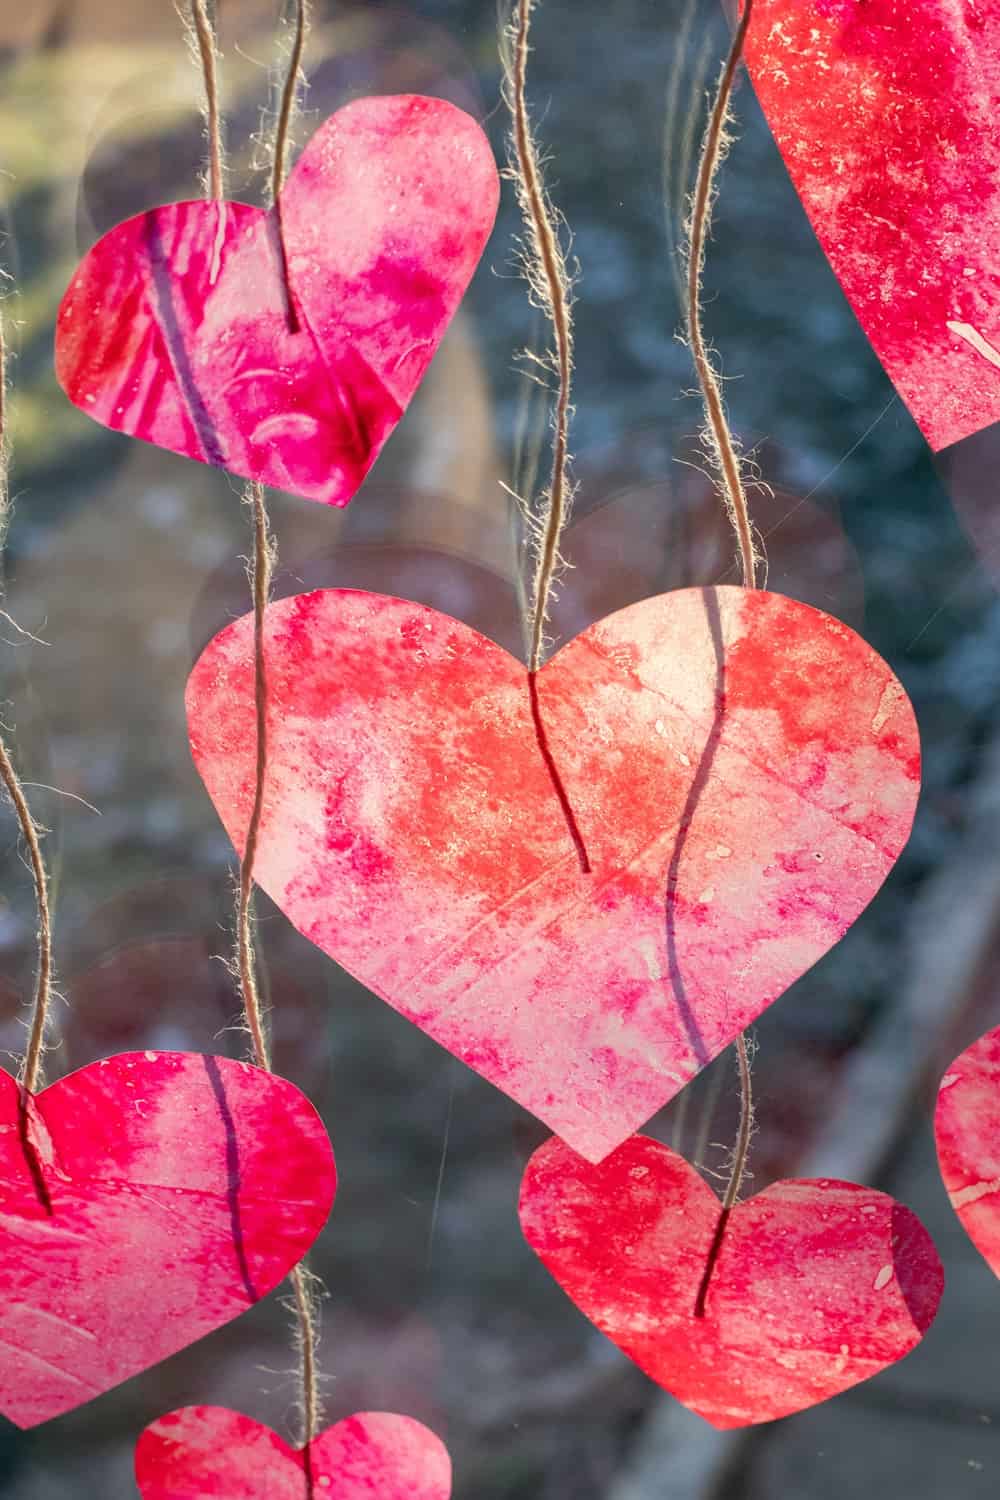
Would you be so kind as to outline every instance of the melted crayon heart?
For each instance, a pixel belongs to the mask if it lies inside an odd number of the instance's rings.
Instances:
[[[838,940],[875,894],[907,839],[919,789],[919,749],[912,709],[890,668],[850,628],[810,607],[776,595],[726,587],[678,591],[630,606],[593,625],[555,655],[532,684],[522,663],[471,629],[427,607],[377,595],[331,590],[284,599],[266,612],[269,759],[254,876],[300,931],[420,1027],[596,1161],[630,1135]],[[243,847],[255,776],[252,619],[227,626],[205,649],[187,684],[188,722],[194,761],[235,845]]]
[[[216,1407],[191,1407],[165,1415],[144,1431],[137,1444],[135,1468],[138,1487],[144,1500],[307,1500],[306,1496],[330,1496],[332,1500],[449,1500],[451,1493],[451,1464],[446,1448],[434,1434],[414,1419],[390,1413],[361,1413],[340,1422],[317,1436],[305,1450],[292,1449],[272,1430],[236,1412]]]
[[[951,1064],[941,1081],[935,1117],[935,1133],[941,1173],[953,1207],[969,1237],[996,1274],[1000,1277],[1000,1027],[981,1037]]]
[[[275,1287],[305,1254],[326,1221],[337,1180],[328,1136],[311,1103],[292,1085],[245,1063],[195,1053],[127,1053],[94,1063],[28,1097],[8,1074],[0,1074],[0,1340],[5,1355],[0,1372],[0,1412],[25,1429],[71,1410],[178,1351],[251,1307]]]
[[[482,130],[468,115],[444,101],[415,95],[360,99],[337,112],[314,134],[285,185],[277,212],[266,213],[241,203],[188,202],[155,208],[110,230],[87,254],[65,294],[57,321],[56,372],[69,399],[101,424],[236,474],[333,505],[348,504],[414,395],[466,288],[492,229],[499,193],[495,162]]]
[[[915,1215],[885,1194],[835,1180],[783,1180],[735,1207],[720,1233],[721,1204],[715,1193],[683,1158],[654,1141],[637,1135],[595,1168],[555,1139],[544,1144],[529,1161],[521,1189],[520,1219],[527,1242],[566,1293],[588,1318],[651,1378],[718,1429],[741,1427],[789,1415],[838,1394],[899,1360],[915,1347],[935,1316],[943,1287],[943,1272],[931,1239]]]
[[[994,122],[1000,90],[1000,7],[994,2],[944,5],[926,0],[756,0],[745,49],[755,91],[822,247],[878,357],[935,451],[1000,420],[1000,165]]]

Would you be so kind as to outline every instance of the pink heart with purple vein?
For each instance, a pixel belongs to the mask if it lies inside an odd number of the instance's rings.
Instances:
[[[101,424],[191,458],[333,506],[349,503],[417,390],[475,270],[493,226],[499,195],[498,175],[489,143],[472,117],[443,100],[405,95],[360,99],[337,112],[312,136],[271,213],[237,202],[187,202],[154,208],[110,230],[83,259],[63,299],[56,324],[56,373],[70,400]]]
[[[642,601],[597,622],[554,655],[533,681],[517,659],[458,621],[419,604],[345,590],[318,591],[270,605],[265,620],[269,754],[254,876],[298,930],[463,1061],[549,1124],[579,1153],[598,1162],[660,1108],[842,937],[882,884],[908,838],[919,787],[919,744],[912,710],[899,681],[870,647],[839,621],[778,594],[733,588],[683,590]],[[186,695],[195,764],[237,849],[243,849],[255,784],[253,620],[244,616],[210,642],[191,674]]]

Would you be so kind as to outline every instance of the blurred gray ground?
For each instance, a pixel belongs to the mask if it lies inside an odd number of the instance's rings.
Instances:
[[[741,130],[724,177],[706,278],[708,331],[724,357],[732,417],[776,493],[755,498],[775,586],[848,619],[889,659],[915,701],[925,748],[925,788],[912,843],[886,887],[841,945],[772,1008],[759,1026],[754,1188],[815,1162],[893,1190],[924,1217],[939,1244],[949,1284],[937,1325],[910,1359],[864,1387],[725,1450],[588,1327],[523,1245],[515,1218],[519,1174],[543,1129],[342,974],[262,902],[261,934],[274,998],[277,1066],[315,1099],[334,1136],[343,1187],[314,1260],[329,1289],[322,1354],[330,1421],[362,1407],[410,1411],[444,1435],[456,1459],[456,1500],[823,1500],[838,1493],[976,1500],[998,1477],[1000,1289],[951,1217],[929,1142],[936,1071],[1000,1015],[997,992],[993,798],[1000,611],[997,607],[996,433],[963,444],[935,468],[853,319],[810,232],[746,84],[736,100]],[[181,1046],[239,1052],[234,998],[219,956],[229,950],[232,854],[188,758],[181,696],[194,655],[249,600],[241,560],[249,540],[235,485],[198,466],[100,431],[62,398],[50,368],[54,311],[78,255],[112,223],[153,203],[199,193],[198,86],[168,0],[0,0],[0,149],[16,300],[14,516],[7,607],[46,647],[8,631],[3,689],[26,777],[72,795],[33,789],[55,873],[63,1033],[52,1074],[124,1047]],[[554,632],[563,640],[606,611],[661,589],[731,577],[732,544],[710,488],[691,466],[698,424],[670,257],[708,87],[726,38],[715,1],[539,0],[531,94],[580,265],[575,445],[580,493]],[[343,514],[275,494],[281,593],[336,582],[428,600],[518,650],[517,560],[501,481],[521,483],[544,458],[544,413],[514,356],[541,335],[511,261],[516,210],[508,191],[495,238],[427,383],[355,504]],[[17,1500],[126,1500],[134,1438],[146,1421],[189,1401],[232,1404],[287,1431],[294,1391],[286,1315],[275,1300],[101,1401],[29,1435],[0,1432],[0,1492]],[[502,152],[493,0],[316,5],[306,130],[356,93],[413,89],[447,95],[479,114]],[[262,199],[250,141],[267,103],[273,8],[263,0],[221,5],[233,196]],[[723,1058],[649,1128],[713,1169],[723,1164],[737,1117],[731,1061]],[[18,1046],[17,1007],[30,991],[32,910],[12,824],[3,823],[6,876],[0,896],[0,1019],[5,1047]]]

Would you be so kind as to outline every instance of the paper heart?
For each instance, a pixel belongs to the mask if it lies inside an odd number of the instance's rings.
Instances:
[[[336,113],[313,136],[282,190],[279,215],[238,203],[185,202],[156,208],[116,226],[92,248],[77,271],[58,311],[55,372],[71,401],[100,423],[196,460],[332,505],[347,505],[407,407],[444,335],[489,237],[498,203],[498,175],[488,141],[472,118],[443,100],[404,95],[357,100]]]
[[[409,1417],[385,1413],[362,1413],[343,1420],[319,1435],[305,1451],[292,1449],[273,1431],[236,1412],[217,1407],[191,1407],[164,1416],[144,1431],[136,1447],[136,1480],[143,1500],[206,1500],[219,1496],[229,1500],[306,1500],[306,1496],[330,1496],[332,1500],[449,1500],[451,1493],[451,1463],[445,1446],[429,1429]]]
[[[969,1237],[996,1274],[1000,1277],[1000,1027],[981,1037],[954,1061],[941,1080],[935,1117],[935,1133],[941,1173],[953,1207]]]
[[[126,1053],[82,1068],[31,1098],[7,1074],[0,1074],[0,1245],[0,1411],[20,1427],[31,1427],[72,1409],[185,1347],[248,1309],[278,1284],[306,1252],[327,1219],[337,1179],[328,1136],[312,1105],[293,1085],[241,1062],[194,1053]]]
[[[915,1215],[886,1194],[834,1179],[780,1181],[734,1209],[724,1228],[709,1278],[705,1278],[720,1222],[721,1204],[715,1193],[684,1159],[654,1140],[636,1136],[596,1168],[551,1139],[529,1160],[521,1188],[520,1217],[526,1240],[554,1278],[586,1316],[653,1380],[718,1429],[741,1427],[786,1416],[838,1394],[901,1359],[915,1347],[934,1318],[943,1288],[943,1271],[931,1238]]]
[[[678,591],[628,607],[595,624],[557,653],[536,678],[540,742],[526,668],[507,652],[459,622],[419,604],[343,590],[320,591],[276,602],[266,614],[270,755],[254,876],[300,931],[444,1046],[544,1120],[585,1155],[597,1160],[630,1135],[840,938],[878,889],[908,837],[918,791],[919,743],[909,701],[887,665],[851,629],[810,607],[776,595],[730,588]],[[252,622],[247,616],[223,630],[199,657],[186,691],[194,761],[237,849],[249,820],[255,775]]]
[[[1000,257],[1000,157],[996,145],[995,117],[1000,88],[1000,6],[992,2],[945,6],[934,0],[756,0],[745,51],[755,91],[816,234],[872,346],[933,449],[938,450],[1000,419],[1000,299],[996,272]]]

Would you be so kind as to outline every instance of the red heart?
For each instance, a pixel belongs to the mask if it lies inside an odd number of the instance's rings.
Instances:
[[[126,221],[101,238],[80,265],[58,311],[56,374],[70,399],[101,424],[246,477],[338,506],[349,503],[418,387],[481,256],[495,217],[499,188],[493,155],[481,129],[467,114],[442,100],[410,95],[357,100],[330,118],[312,137],[281,194],[280,216],[238,203],[189,202],[160,207]]]
[[[20,1427],[31,1427],[74,1408],[167,1357],[244,1312],[278,1284],[307,1251],[328,1217],[337,1177],[327,1134],[311,1103],[288,1082],[240,1062],[195,1053],[125,1053],[83,1068],[30,1097],[7,1074],[0,1075],[0,1341],[7,1352],[0,1375],[0,1410]]]
[[[520,1222],[529,1245],[580,1310],[653,1380],[718,1429],[741,1427],[789,1415],[838,1394],[899,1360],[915,1347],[933,1320],[943,1288],[943,1272],[931,1239],[917,1217],[886,1194],[834,1179],[780,1181],[734,1209],[725,1226],[708,1282],[705,1277],[720,1223],[721,1205],[715,1193],[684,1159],[655,1141],[637,1135],[595,1169],[557,1140],[547,1141],[528,1162],[521,1189]]]
[[[754,88],[816,234],[871,344],[933,449],[938,450],[1000,419],[1000,166],[994,122],[1000,90],[1000,7],[994,4],[943,5],[932,0],[756,0],[745,50]]]
[[[886,663],[842,623],[782,596],[731,588],[680,591],[635,604],[592,626],[556,655],[537,677],[540,747],[526,668],[501,648],[432,608],[380,596],[331,589],[286,599],[268,609],[269,762],[255,876],[299,930],[451,1051],[547,1122],[585,1155],[597,1160],[631,1134],[839,939],[878,889],[908,837],[918,791],[919,742],[909,702]],[[252,620],[247,616],[217,635],[197,662],[186,691],[193,757],[231,838],[242,847],[255,779]]]
[[[935,1132],[941,1173],[953,1207],[969,1237],[996,1274],[1000,1277],[1000,1027],[981,1038],[956,1059],[941,1080],[935,1118]]]
[[[330,1496],[332,1500],[449,1500],[451,1493],[451,1463],[445,1446],[429,1429],[409,1417],[385,1413],[362,1413],[343,1420],[319,1435],[304,1451],[290,1448],[274,1431],[238,1413],[219,1407],[190,1407],[166,1415],[146,1429],[136,1446],[136,1479],[143,1500],[209,1500],[209,1496],[233,1500],[305,1500],[305,1495]]]

